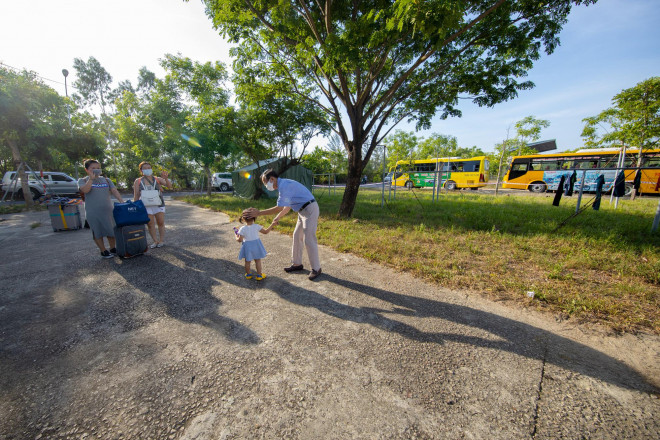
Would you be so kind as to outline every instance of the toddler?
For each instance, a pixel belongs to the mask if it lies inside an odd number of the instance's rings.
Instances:
[[[245,278],[248,279],[254,278],[259,281],[263,280],[266,276],[262,271],[261,259],[266,257],[267,253],[259,237],[259,233],[265,234],[269,233],[274,225],[272,224],[267,228],[263,228],[261,225],[254,223],[255,218],[243,216],[238,220],[246,225],[238,229],[234,228],[237,241],[242,243],[238,259],[245,259]],[[251,261],[254,260],[257,272],[255,275],[251,271]]]

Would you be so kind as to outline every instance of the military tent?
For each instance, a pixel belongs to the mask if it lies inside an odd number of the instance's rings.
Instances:
[[[232,174],[232,180],[234,191],[234,195],[243,198],[254,198],[257,191],[256,186],[260,185],[263,194],[270,198],[278,198],[278,191],[267,191],[260,180],[261,174],[267,169],[274,169],[281,177],[297,181],[301,183],[311,191],[312,189],[313,174],[311,170],[307,169],[300,165],[289,166],[284,172],[280,172],[292,161],[287,158],[270,158],[252,164],[235,171]]]

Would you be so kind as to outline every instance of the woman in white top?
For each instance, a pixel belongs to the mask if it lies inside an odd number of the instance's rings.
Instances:
[[[165,213],[165,206],[162,194],[162,187],[171,189],[172,185],[165,170],[161,172],[161,177],[153,176],[153,172],[152,165],[145,161],[139,164],[139,168],[142,176],[135,180],[134,185],[134,201],[140,200],[142,190],[158,190],[160,194],[161,204],[158,206],[150,206],[146,207],[150,220],[148,224],[148,230],[153,242],[150,248],[162,247],[164,245],[165,227],[164,215]],[[158,235],[156,232],[156,224],[158,227]]]

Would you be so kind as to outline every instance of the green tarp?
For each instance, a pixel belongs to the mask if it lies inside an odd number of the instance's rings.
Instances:
[[[285,168],[286,164],[290,163],[290,159],[286,158],[271,158],[247,166],[232,173],[232,182],[235,196],[253,199],[256,193],[256,185],[260,185],[263,194],[270,198],[278,198],[278,191],[267,191],[260,180],[261,174],[267,169],[274,169],[281,177],[297,181],[301,183],[311,191],[312,187],[313,173],[309,170],[300,165],[291,166],[282,173],[281,170]]]

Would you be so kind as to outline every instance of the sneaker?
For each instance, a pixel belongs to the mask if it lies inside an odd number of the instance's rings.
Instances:
[[[149,246],[150,249],[154,249],[158,247],[158,244],[156,243],[154,243]]]
[[[264,274],[256,274],[255,279],[258,281],[260,281],[266,278],[266,275]]]
[[[108,259],[109,258],[113,258],[113,255],[107,250],[105,250],[101,252],[101,257],[104,258]]]
[[[298,265],[294,265],[292,264],[291,266],[284,268],[284,271],[288,273],[289,272],[298,271],[303,270],[303,266],[302,264]]]
[[[321,268],[320,267],[318,271],[314,270],[313,269],[309,275],[309,280],[313,280],[317,278],[322,272]]]
[[[109,250],[109,253],[112,255],[116,255],[117,253],[117,252],[116,248],[113,248]]]
[[[164,243],[163,242],[159,242],[156,247],[159,248],[163,247],[164,245]]]
[[[253,274],[251,273],[245,273],[245,278],[247,279],[251,279],[253,278]]]

